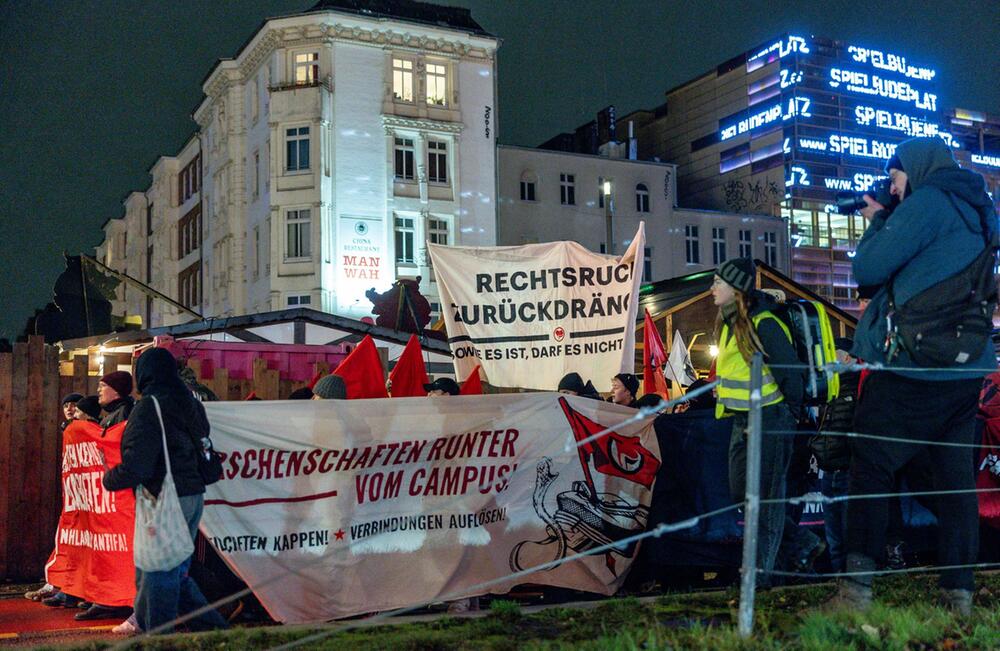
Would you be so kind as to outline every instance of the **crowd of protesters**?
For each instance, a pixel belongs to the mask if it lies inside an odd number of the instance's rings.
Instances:
[[[755,289],[756,268],[747,257],[725,261],[717,268],[710,294],[719,310],[716,328],[715,390],[680,404],[670,416],[689,410],[731,421],[728,452],[728,484],[733,503],[745,500],[752,358],[759,352],[764,362],[760,393],[762,436],[757,567],[761,570],[760,588],[773,586],[778,565],[806,575],[826,550],[832,571],[849,573],[840,583],[834,603],[859,610],[870,607],[872,578],[882,568],[900,567],[902,518],[898,498],[850,500],[855,496],[915,489],[944,492],[921,502],[938,518],[938,562],[956,568],[941,572],[941,603],[961,613],[970,612],[977,547],[978,515],[972,447],[984,377],[997,363],[991,343],[977,358],[925,373],[905,351],[897,356],[886,351],[888,314],[900,303],[967,267],[990,239],[997,219],[980,177],[958,168],[942,140],[930,138],[903,142],[887,165],[889,195],[865,198],[869,205],[862,212],[870,222],[854,259],[854,276],[863,283],[864,309],[855,337],[836,339],[837,359],[850,369],[841,374],[838,397],[818,408],[806,408],[805,381],[788,325],[778,315],[775,297]],[[144,491],[156,499],[167,475],[166,453],[189,537],[195,538],[204,505],[205,481],[198,464],[210,431],[202,400],[218,399],[164,348],[152,347],[137,358],[134,375],[119,370],[100,377],[97,395],[70,394],[61,401],[63,431],[76,419],[98,423],[104,431],[122,422],[121,463],[106,470],[102,482],[107,491]],[[115,632],[169,631],[176,617],[204,607],[207,601],[190,575],[191,557],[164,571],[136,571],[136,595],[133,609],[94,603],[49,584],[24,596],[50,607],[78,609],[76,620],[125,618]],[[823,538],[798,525],[801,509],[781,502],[788,496],[801,494],[812,458],[820,469],[822,494],[847,500],[826,504]],[[641,394],[638,376],[622,372],[609,380],[605,389],[608,402],[634,408],[660,405],[662,395]],[[289,399],[342,400],[348,398],[346,379],[331,373],[292,393]],[[567,374],[556,387],[560,393],[604,400],[594,383],[575,372]],[[422,385],[427,397],[458,396],[463,388],[453,379],[440,378]],[[193,630],[224,628],[228,623],[216,610],[208,609],[186,623]],[[857,361],[891,364],[894,369],[871,372],[849,368]],[[478,609],[474,598],[450,603],[452,613]],[[867,433],[877,438],[838,437],[837,433]],[[986,458],[982,467],[1000,468],[1000,460]],[[800,436],[765,435],[802,431]],[[700,379],[688,391],[705,387]]]

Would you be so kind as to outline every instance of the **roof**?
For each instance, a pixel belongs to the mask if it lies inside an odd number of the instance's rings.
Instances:
[[[462,7],[445,6],[410,0],[321,0],[304,13],[331,11],[356,14],[363,17],[400,20],[433,26],[457,29],[484,36],[493,36],[474,20],[469,9]]]
[[[113,341],[116,346],[149,342],[156,336],[169,335],[175,338],[189,337],[214,333],[228,333],[240,339],[251,341],[261,341],[259,337],[245,330],[249,328],[293,322],[302,322],[325,326],[348,332],[359,337],[369,334],[378,339],[406,345],[411,333],[399,331],[362,322],[354,319],[305,308],[297,308],[284,310],[230,317],[217,317],[171,326],[165,326],[141,330],[127,330],[60,342],[65,349],[75,349],[106,344]],[[440,333],[425,330],[421,339],[421,345],[427,350],[450,356],[451,352],[449,345],[441,339]]]

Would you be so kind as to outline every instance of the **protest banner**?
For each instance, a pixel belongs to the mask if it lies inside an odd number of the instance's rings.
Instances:
[[[105,433],[97,422],[73,421],[63,433],[62,481],[63,507],[56,534],[55,548],[46,566],[46,581],[60,588],[64,593],[106,606],[132,606],[135,596],[135,575],[132,544],[134,535],[135,501],[132,491],[107,492],[102,484],[105,467],[113,467],[121,462],[120,442],[126,423],[111,426]]]
[[[505,592],[518,583],[537,583],[610,594],[620,586],[638,548],[635,543],[482,589],[475,586],[638,534],[645,529],[659,453],[650,420],[619,427],[593,440],[587,439],[635,415],[635,410],[590,399],[539,393],[290,403],[205,403],[215,445],[224,455],[224,479],[208,488],[201,529],[232,569],[248,584],[273,618],[286,623],[315,622],[448,598]]]
[[[641,283],[645,225],[642,221],[625,254],[619,257],[595,254],[574,241],[499,247],[459,247],[428,244],[441,297],[442,310],[453,355],[456,377],[466,377],[481,363],[487,381],[494,386],[554,390],[565,373],[584,371],[601,384],[621,372],[634,373],[635,331],[638,291]]]

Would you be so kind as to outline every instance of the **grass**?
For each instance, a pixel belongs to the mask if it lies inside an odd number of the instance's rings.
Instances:
[[[804,651],[862,650],[890,651],[1000,649],[1000,574],[980,574],[974,615],[965,621],[933,605],[934,577],[924,576],[897,576],[876,581],[877,606],[867,613],[846,612],[824,613],[816,609],[834,592],[831,585],[793,587],[774,590],[759,596],[753,639],[743,641],[734,630],[738,595],[737,591],[673,594],[650,600],[631,598],[610,599],[590,608],[556,607],[528,614],[515,601],[494,600],[487,615],[477,618],[444,617],[431,621],[337,631],[338,626],[243,628],[201,635],[177,635],[142,641],[133,648],[152,649],[209,650],[270,648],[323,631],[331,634],[298,647],[308,649],[436,651],[445,649],[501,651],[520,649],[543,651],[632,651],[656,649],[702,649],[716,651],[800,649]],[[78,648],[105,649],[100,643]]]

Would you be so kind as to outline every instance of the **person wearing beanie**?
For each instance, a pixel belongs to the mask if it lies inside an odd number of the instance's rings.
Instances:
[[[347,399],[347,394],[346,385],[340,376],[333,374],[329,374],[319,379],[312,389],[313,395],[311,399],[316,400],[342,400]]]
[[[743,502],[745,497],[747,432],[750,397],[751,364],[755,354],[761,353],[764,361],[761,394],[761,420],[764,431],[794,431],[796,427],[804,395],[804,377],[802,371],[792,368],[799,363],[789,328],[772,311],[777,305],[772,297],[754,289],[756,272],[754,262],[748,258],[726,260],[717,268],[711,290],[714,302],[719,309],[715,335],[719,353],[716,359],[717,395],[715,414],[717,419],[732,418],[732,426],[729,451],[729,483],[733,502]],[[791,436],[765,436],[761,444],[761,498],[767,500],[783,500],[786,492],[786,476],[792,454],[793,440]],[[756,562],[762,573],[758,586],[768,587],[786,526],[786,505],[765,503],[761,508]],[[812,549],[822,544],[818,537],[813,536]]]
[[[584,382],[579,373],[572,372],[565,375],[560,381],[557,388],[557,392],[569,395],[582,395],[586,390]]]
[[[314,394],[312,390],[308,387],[302,387],[293,391],[289,395],[287,399],[292,400],[311,400]]]
[[[134,406],[135,402],[131,395],[133,387],[132,375],[124,371],[114,371],[103,376],[98,382],[98,396],[100,404],[106,415],[99,421],[104,429],[127,420]]]
[[[85,420],[95,422],[99,422],[101,417],[102,410],[100,405],[98,396],[92,395],[80,399],[76,404],[77,416],[77,420]]]
[[[60,431],[64,431],[68,426],[76,417],[76,403],[84,397],[78,393],[70,393],[62,399],[61,406],[63,415],[63,419],[60,423]]]
[[[431,383],[422,385],[428,397],[449,395],[454,396],[460,395],[460,387],[456,381],[450,378],[442,377]]]
[[[948,492],[936,498],[938,512],[938,564],[954,568],[939,573],[940,601],[963,615],[970,613],[975,582],[972,567],[978,556],[978,515],[974,465],[968,462],[968,449],[975,440],[977,404],[983,378],[997,367],[992,341],[986,335],[980,351],[968,352],[931,369],[917,363],[909,350],[885,346],[889,332],[887,318],[892,312],[904,313],[908,302],[943,281],[958,275],[996,241],[997,215],[983,177],[958,165],[949,146],[939,137],[923,137],[901,142],[887,163],[891,192],[900,202],[893,210],[867,195],[861,214],[870,222],[855,251],[851,269],[859,286],[879,287],[857,323],[851,355],[867,362],[895,367],[892,372],[873,372],[866,377],[855,413],[854,431],[903,441],[870,440],[852,448],[849,496],[893,492],[895,474],[928,450],[933,456],[932,473],[934,489]],[[862,611],[872,605],[872,574],[884,553],[889,514],[887,500],[851,500],[847,515],[846,570],[853,575],[840,581],[833,605]],[[923,295],[924,302],[940,299],[942,311],[954,297]]]
[[[612,378],[611,383],[611,395],[609,401],[616,404],[633,407],[637,407],[637,395],[639,388],[639,380],[636,375],[628,373],[619,373]]]

